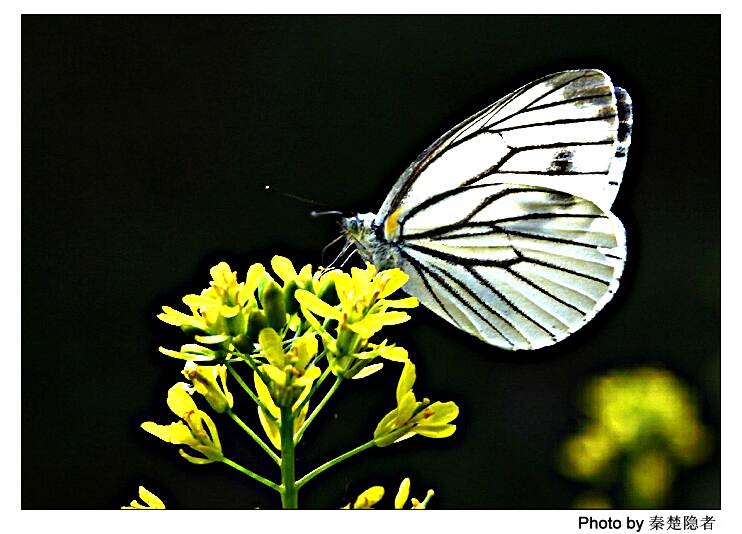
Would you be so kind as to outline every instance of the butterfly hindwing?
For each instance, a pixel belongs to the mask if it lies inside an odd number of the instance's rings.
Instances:
[[[404,288],[429,308],[462,329],[494,345],[513,350],[537,348],[555,343],[581,327],[611,298],[618,285],[625,256],[624,230],[619,220],[588,200],[543,188],[509,184],[465,187],[439,196],[438,200],[411,211],[399,218],[398,265],[412,277]]]

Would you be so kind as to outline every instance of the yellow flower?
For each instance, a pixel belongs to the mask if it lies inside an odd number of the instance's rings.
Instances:
[[[258,374],[254,372],[254,382],[258,397],[268,410],[271,415],[280,423],[281,421],[281,410],[274,402],[268,388],[260,378]],[[281,444],[280,429],[272,420],[268,418],[260,407],[258,407],[258,415],[262,426],[266,434],[271,442],[277,449],[281,450]],[[300,413],[295,416],[293,424],[294,435],[300,429],[306,418],[310,404],[307,402],[302,409]],[[311,382],[309,382],[293,405],[291,409],[296,410],[308,394],[311,389]]]
[[[283,283],[283,293],[286,311],[290,316],[289,327],[292,331],[296,331],[301,323],[301,318],[298,313],[300,308],[299,304],[295,297],[295,293],[297,289],[308,291],[326,302],[334,302],[336,299],[334,282],[335,270],[324,270],[320,269],[312,275],[312,268],[310,264],[304,265],[298,273],[289,259],[281,256],[274,256],[271,261],[271,265],[274,271]]]
[[[370,509],[381,500],[385,492],[384,488],[380,486],[374,486],[363,492],[356,500],[351,509]],[[405,478],[400,485],[394,504],[395,509],[402,509],[409,498],[410,478]],[[411,509],[425,509],[430,499],[434,494],[433,490],[429,490],[423,503],[413,497],[411,500]],[[341,509],[350,509],[351,505],[349,503]]]
[[[262,264],[254,264],[248,270],[244,283],[238,283],[236,273],[232,271],[227,263],[222,262],[210,269],[212,280],[209,288],[202,291],[200,295],[190,294],[183,297],[183,302],[189,307],[191,314],[186,314],[167,306],[163,307],[163,313],[159,314],[158,318],[169,324],[181,327],[186,333],[195,334],[195,340],[208,345],[217,345],[216,349],[232,350],[236,347],[251,351],[252,345],[247,337],[248,318],[252,312],[258,310],[255,291],[270,278]],[[159,348],[165,354],[182,359],[200,361],[216,359],[217,355],[215,351],[196,344],[183,345],[180,351],[175,351]]]
[[[340,303],[338,307],[331,306],[310,293],[297,291],[296,299],[311,312],[326,318],[335,319],[352,331],[367,339],[386,325],[398,324],[409,320],[409,315],[404,312],[386,312],[390,308],[412,308],[418,305],[417,299],[410,297],[399,300],[390,300],[385,298],[403,286],[410,277],[399,269],[390,269],[377,274],[376,269],[372,264],[368,264],[366,269],[351,268],[351,276],[343,272],[337,272],[334,277],[335,286]]]
[[[210,406],[218,413],[222,413],[233,406],[233,396],[228,390],[226,385],[227,371],[226,365],[199,366],[191,361],[187,361],[182,374],[192,382],[196,391],[205,397]],[[217,380],[221,380],[221,386]]]
[[[178,383],[169,389],[167,402],[172,412],[183,420],[167,425],[158,425],[152,422],[145,422],[141,426],[144,430],[169,443],[186,445],[203,454],[205,458],[194,457],[187,454],[180,448],[180,454],[192,463],[204,464],[221,461],[223,457],[221,446],[216,428],[210,417],[205,413],[199,410],[190,395],[191,388],[186,383]]]
[[[287,407],[293,405],[299,395],[321,375],[320,369],[316,366],[306,367],[318,351],[318,342],[313,332],[307,332],[295,341],[290,352],[284,353],[282,340],[272,328],[265,328],[260,332],[259,339],[260,345],[268,363],[259,367],[260,371],[271,380],[265,384],[269,389],[272,397],[278,407]]]
[[[385,326],[398,324],[409,320],[410,316],[403,311],[386,311],[392,308],[411,308],[418,305],[418,301],[413,297],[397,300],[385,299],[405,284],[410,277],[398,268],[377,273],[374,265],[368,264],[365,270],[353,268],[350,275],[336,271],[333,280],[340,303],[334,306],[308,291],[298,289],[295,293],[295,298],[301,305],[303,314],[311,326],[321,335],[324,345],[335,358],[332,373],[343,377],[368,376],[369,372],[360,373],[377,356],[395,361],[405,361],[408,353],[400,347],[386,346],[386,340],[379,345],[370,343],[369,339]],[[337,335],[333,336],[320,324],[315,315],[337,322]],[[378,365],[373,368],[378,371]]]
[[[423,436],[435,438],[443,438],[451,435],[455,432],[456,426],[449,423],[457,417],[459,410],[457,405],[453,402],[437,402],[430,404],[430,400],[417,401],[411,387],[416,380],[415,367],[408,359],[401,374],[397,389],[397,407],[384,417],[377,427],[374,436],[376,445],[380,447],[411,437],[416,434]]]
[[[124,506],[120,509],[165,509],[164,503],[155,495],[142,486],[139,486],[139,497],[145,504],[143,505],[135,500],[131,501],[130,506]]]
[[[427,491],[426,498],[422,502],[415,498],[410,499],[412,504],[411,509],[426,509],[428,503],[434,494],[434,492],[432,489]]]
[[[383,487],[379,486],[373,486],[358,496],[352,507],[354,509],[371,509],[374,505],[380,501],[383,496],[385,491]],[[342,509],[350,509],[350,503],[349,503]]]
[[[314,333],[308,332],[298,338],[289,352],[284,353],[282,340],[273,329],[267,328],[261,331],[259,338],[261,348],[268,362],[258,368],[267,381],[263,381],[258,373],[253,374],[258,397],[275,419],[281,421],[281,407],[297,408],[310,392],[313,383],[322,373],[317,366],[306,367],[318,351],[318,343]],[[280,449],[280,431],[277,425],[265,415],[262,409],[258,408],[259,417],[264,430],[275,447]],[[294,433],[299,429],[305,420],[309,404],[308,402],[294,419]]]

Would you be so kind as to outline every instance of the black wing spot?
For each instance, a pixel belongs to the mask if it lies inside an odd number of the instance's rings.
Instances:
[[[548,171],[549,173],[562,174],[569,172],[573,170],[573,164],[572,160],[574,156],[574,151],[567,149],[562,149],[555,153],[554,157],[551,162]]]

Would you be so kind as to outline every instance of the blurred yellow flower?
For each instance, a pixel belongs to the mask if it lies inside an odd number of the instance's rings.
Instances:
[[[568,477],[602,485],[611,484],[624,469],[625,494],[628,506],[643,508],[664,506],[677,467],[700,464],[711,452],[712,435],[701,423],[699,409],[688,388],[668,370],[645,367],[635,369],[611,372],[591,380],[584,389],[581,407],[588,419],[580,431],[566,440],[562,447],[559,458],[559,468]]]

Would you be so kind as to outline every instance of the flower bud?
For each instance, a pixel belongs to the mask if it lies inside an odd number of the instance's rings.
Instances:
[[[241,334],[231,339],[232,343],[237,350],[244,353],[251,353],[254,348],[254,343],[248,334]]]
[[[289,280],[283,290],[284,296],[284,301],[286,312],[290,315],[292,315],[299,311],[300,306],[294,297],[294,294],[298,286],[295,280]]]
[[[340,304],[340,299],[339,299],[335,285],[334,279],[328,277],[328,279],[321,285],[317,295],[321,300],[333,306]]]
[[[262,310],[256,309],[251,311],[248,318],[248,322],[247,333],[251,339],[258,339],[260,333],[263,329],[267,327],[267,319],[265,315]]]
[[[261,301],[266,317],[268,326],[278,331],[282,330],[286,323],[286,307],[283,292],[280,287],[275,281],[271,280],[266,286],[263,291]]]

